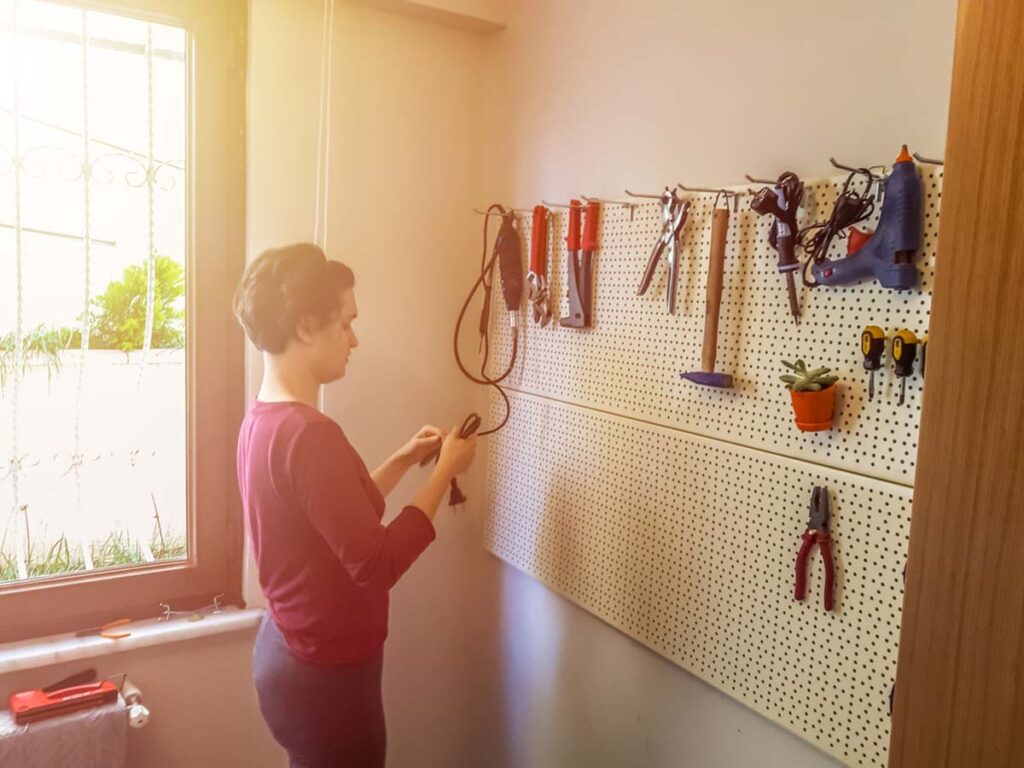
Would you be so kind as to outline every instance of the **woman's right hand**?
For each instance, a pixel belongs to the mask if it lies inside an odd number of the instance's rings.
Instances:
[[[438,469],[453,477],[463,473],[471,466],[475,456],[477,441],[477,435],[472,435],[467,438],[460,438],[458,428],[453,427],[450,432],[446,435],[442,444],[438,461]]]

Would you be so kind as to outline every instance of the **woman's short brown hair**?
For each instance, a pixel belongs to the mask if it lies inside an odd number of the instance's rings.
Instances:
[[[312,317],[321,323],[329,322],[333,314],[339,310],[341,292],[354,286],[354,275],[351,269],[340,262],[328,260],[320,247],[309,243],[300,243],[265,251],[247,267],[234,293],[233,312],[255,347],[273,354],[282,353],[295,335],[297,325],[303,318]]]

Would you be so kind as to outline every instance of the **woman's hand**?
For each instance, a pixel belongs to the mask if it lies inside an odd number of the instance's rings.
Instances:
[[[444,431],[434,426],[425,425],[397,452],[412,465],[418,464],[439,450],[445,435]]]
[[[439,469],[452,477],[462,474],[471,466],[475,456],[478,437],[474,434],[467,438],[460,438],[459,433],[459,428],[454,427],[444,438],[438,462]]]

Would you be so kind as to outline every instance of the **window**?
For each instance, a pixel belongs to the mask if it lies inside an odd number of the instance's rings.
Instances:
[[[238,599],[241,549],[233,445],[242,407],[242,340],[230,317],[230,292],[243,266],[241,133],[244,3],[106,1],[101,7],[36,0],[0,0],[0,636],[0,640],[71,629],[110,617],[157,615],[159,602],[188,608],[220,593]]]

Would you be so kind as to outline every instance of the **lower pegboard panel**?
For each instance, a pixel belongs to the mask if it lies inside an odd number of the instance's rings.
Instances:
[[[484,538],[488,549],[510,564],[530,574],[620,630],[851,766],[885,766],[890,732],[888,701],[895,674],[912,490],[907,487],[552,400],[513,392],[510,423],[490,443],[489,517]],[[811,556],[807,602],[793,599],[794,565],[814,484],[830,489],[837,583],[835,612],[822,607],[822,563],[816,547]],[[490,418],[500,420],[505,406],[495,398]]]

